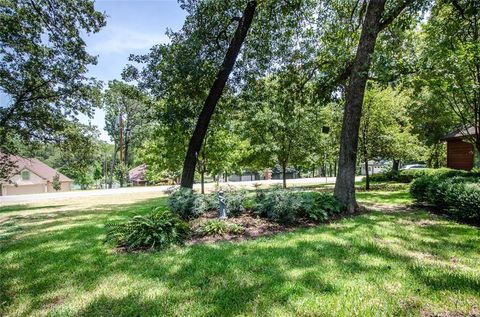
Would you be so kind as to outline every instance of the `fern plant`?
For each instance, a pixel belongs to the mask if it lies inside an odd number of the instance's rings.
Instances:
[[[107,230],[106,241],[114,243],[117,247],[124,248],[128,251],[141,250],[157,250],[166,248],[174,244],[182,244],[189,235],[190,231],[188,224],[182,220],[179,216],[169,211],[155,208],[152,213],[145,215],[139,215],[135,216],[126,222],[114,224],[113,223],[107,224]]]

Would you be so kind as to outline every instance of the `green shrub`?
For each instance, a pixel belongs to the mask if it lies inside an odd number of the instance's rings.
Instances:
[[[300,192],[276,189],[275,190],[263,191],[257,198],[255,208],[255,212],[259,215],[273,221],[283,224],[291,224],[297,221],[301,216],[316,221],[326,221],[336,214],[341,213],[341,204],[331,193],[311,192]]]
[[[226,193],[225,196],[225,205],[228,215],[237,216],[245,212],[246,210],[245,205],[245,201],[246,193],[243,189],[239,191],[231,191]]]
[[[181,218],[185,220],[189,220],[195,218],[199,216],[207,211],[212,209],[213,199],[211,196],[201,195],[190,189],[185,188],[181,188],[172,192],[169,197],[167,202],[168,206],[174,213],[178,214]]]
[[[242,226],[222,220],[218,219],[213,219],[205,222],[200,226],[199,230],[200,234],[204,236],[208,236],[221,235],[229,233],[234,234],[240,234],[245,230]]]
[[[480,224],[480,184],[478,182],[474,182],[455,183],[451,184],[444,197],[445,207],[449,214],[460,220],[477,223]]]
[[[431,204],[457,219],[465,221],[480,223],[480,179],[479,174],[463,172],[457,173],[446,172],[433,175],[426,175],[417,179],[412,183],[410,191],[413,196],[419,201],[426,202]],[[456,174],[464,176],[452,176]]]
[[[259,216],[264,217],[272,221],[284,224],[291,224],[295,222],[302,209],[302,204],[301,197],[290,191],[278,189],[272,189],[274,190],[257,192],[255,211]]]
[[[387,172],[383,172],[381,173],[377,173],[369,175],[369,178],[370,182],[383,182],[392,181],[393,179],[392,174]],[[365,177],[364,176],[363,181],[365,181]]]
[[[341,212],[341,205],[339,201],[331,194],[327,193],[311,192],[300,192],[302,207],[302,215],[312,220],[317,221],[325,221],[331,218],[332,216]]]
[[[168,198],[167,206],[175,213],[179,215],[184,219],[188,219],[193,217],[196,213],[194,209],[195,205],[198,195],[197,193],[190,189],[185,188],[181,188],[172,192]]]
[[[165,248],[175,244],[182,244],[188,236],[190,232],[188,224],[180,219],[178,215],[166,210],[162,210],[157,208],[151,214],[145,215],[139,215],[135,216],[126,222],[114,224],[113,223],[107,224],[107,230],[106,241],[115,243],[116,247],[124,248],[129,251],[140,250],[157,250]]]
[[[426,201],[427,195],[427,191],[433,181],[434,181],[434,177],[428,176],[424,176],[417,179],[411,184],[410,188],[410,192],[413,197],[420,201]]]

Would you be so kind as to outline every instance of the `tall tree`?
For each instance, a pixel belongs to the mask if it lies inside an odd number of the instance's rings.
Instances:
[[[105,122],[105,128],[114,143],[114,151],[112,155],[109,186],[111,186],[113,170],[116,166],[115,164],[117,153],[119,153],[119,177],[121,185],[128,180],[128,171],[131,161],[131,147],[139,144],[143,135],[142,127],[147,125],[149,116],[148,98],[139,90],[136,87],[117,80],[112,80],[109,84],[108,88],[105,92],[104,96]]]
[[[321,125],[321,118],[316,111],[316,105],[313,101],[312,94],[313,89],[312,85],[307,85],[314,72],[301,69],[294,65],[290,65],[278,74],[273,74],[252,84],[245,93],[245,109],[244,118],[245,132],[253,149],[253,155],[263,161],[264,167],[269,167],[276,163],[280,166],[283,179],[283,188],[287,187],[286,178],[287,167],[304,164],[315,148],[316,143]]]
[[[410,120],[407,114],[407,105],[411,102],[407,94],[403,92],[387,87],[383,89],[378,86],[371,84],[367,89],[364,102],[360,127],[360,136],[359,138],[361,157],[366,170],[366,190],[369,190],[369,185],[368,160],[390,160],[398,167],[401,161],[409,161],[421,158],[422,147],[416,135],[412,133],[412,127]],[[393,172],[398,172],[393,165]]]
[[[1,1],[0,6],[0,94],[6,95],[0,108],[0,152],[7,154],[14,154],[18,151],[17,144],[57,140],[64,138],[72,120],[80,113],[92,116],[94,106],[98,104],[99,98],[98,83],[86,77],[87,65],[96,64],[96,58],[87,53],[85,42],[80,35],[98,32],[105,24],[105,16],[95,10],[93,1],[87,0],[72,1],[42,0],[35,1],[25,0]]]
[[[393,22],[404,9],[414,2],[408,0],[400,1],[387,11],[385,9],[385,0],[370,0],[367,6],[361,34],[349,81],[346,88],[345,105],[340,144],[339,167],[335,188],[335,195],[342,204],[347,212],[352,213],[357,209],[354,186],[357,157],[357,153],[359,130],[364,96],[366,84],[369,76],[371,57],[374,51],[377,38],[380,32]]]
[[[237,58],[253,19],[257,5],[257,1],[249,1],[246,6],[242,16],[239,20],[238,25],[228,48],[223,62],[218,72],[215,80],[206,99],[202,110],[199,116],[193,133],[189,143],[183,166],[181,187],[192,188],[194,179],[195,170],[199,153],[209,126],[210,120],[215,110],[215,108],[221,96],[229,76],[232,71]]]
[[[450,0],[448,1],[438,1],[432,9],[428,22],[424,25],[422,35],[424,40],[420,48],[420,62],[423,67],[421,72],[416,78],[416,85],[427,89],[438,98],[443,99],[442,104],[446,105],[457,117],[461,130],[469,130],[473,132],[465,137],[480,151],[480,5],[478,1],[458,0]]]

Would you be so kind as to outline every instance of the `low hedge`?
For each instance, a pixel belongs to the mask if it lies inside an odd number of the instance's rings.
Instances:
[[[403,183],[409,183],[416,179],[425,176],[430,176],[443,175],[451,177],[458,176],[468,176],[471,172],[446,168],[433,169],[429,168],[423,169],[416,169],[400,170],[398,173],[388,172],[373,174],[369,176],[370,181],[374,183],[377,182],[384,182],[393,181]]]
[[[416,179],[411,185],[410,192],[418,201],[425,202],[433,205],[437,208],[442,210],[449,215],[456,219],[463,221],[480,224],[480,174],[468,172],[459,173],[463,176],[456,176],[452,173],[447,172],[434,175],[425,175]]]

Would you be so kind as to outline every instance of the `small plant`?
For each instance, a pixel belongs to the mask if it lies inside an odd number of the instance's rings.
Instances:
[[[182,244],[188,236],[190,232],[188,224],[181,220],[179,216],[169,211],[157,208],[147,215],[139,215],[135,216],[126,222],[117,224],[107,224],[108,232],[107,230],[106,241],[115,243],[116,247],[124,248],[128,251],[141,250],[157,250],[166,248],[174,244]]]
[[[224,221],[219,219],[213,219],[205,222],[200,226],[199,232],[204,236],[208,236],[221,235],[229,233],[234,234],[240,234],[245,230],[242,226]]]

